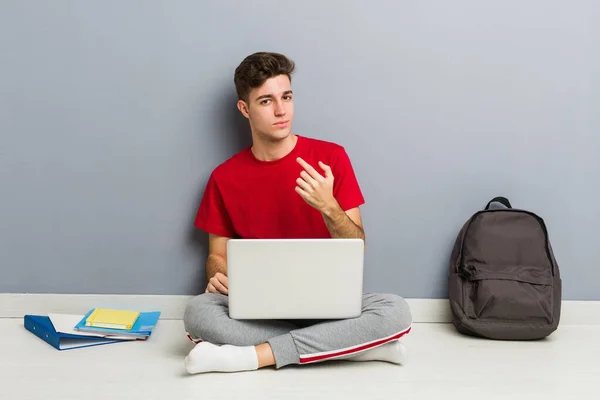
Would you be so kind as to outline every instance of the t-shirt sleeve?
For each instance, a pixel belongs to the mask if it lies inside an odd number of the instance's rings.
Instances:
[[[332,171],[334,175],[334,183],[333,194],[344,211],[357,207],[365,203],[364,197],[360,188],[352,165],[347,153],[343,147],[340,147],[336,153],[332,167]]]
[[[210,233],[226,237],[232,237],[236,234],[223,201],[222,195],[213,172],[210,177],[207,183],[195,220],[194,225],[198,228]]]

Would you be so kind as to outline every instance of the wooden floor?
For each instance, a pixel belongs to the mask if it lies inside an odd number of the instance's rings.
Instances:
[[[357,363],[345,361],[231,374],[188,375],[183,366],[183,358],[194,345],[184,336],[182,322],[178,320],[160,320],[149,341],[120,343],[81,349],[58,351],[24,329],[22,319],[0,319],[0,399],[86,399],[170,399],[411,399],[498,399],[507,400],[528,399],[600,399],[600,326],[563,326],[547,340],[535,342],[504,342],[473,339],[458,335],[449,324],[414,324],[411,333],[402,340],[407,348],[407,362],[402,366],[377,362]]]

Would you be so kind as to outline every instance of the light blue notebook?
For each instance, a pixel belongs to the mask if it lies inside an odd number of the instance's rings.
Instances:
[[[85,324],[88,317],[95,309],[91,309],[74,328],[78,331],[95,333],[112,334],[120,336],[131,336],[140,339],[145,339],[150,336],[159,319],[161,312],[141,312],[131,330],[114,329],[93,327],[87,326]]]

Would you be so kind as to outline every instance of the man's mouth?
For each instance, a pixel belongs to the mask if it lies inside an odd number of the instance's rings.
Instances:
[[[278,127],[286,127],[289,123],[289,121],[281,121],[274,124],[274,125]]]

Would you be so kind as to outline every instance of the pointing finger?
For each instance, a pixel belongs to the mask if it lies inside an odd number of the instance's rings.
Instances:
[[[297,161],[310,175],[310,176],[316,180],[320,180],[324,179],[323,176],[318,173],[312,166],[302,159],[303,158],[297,157]]]

